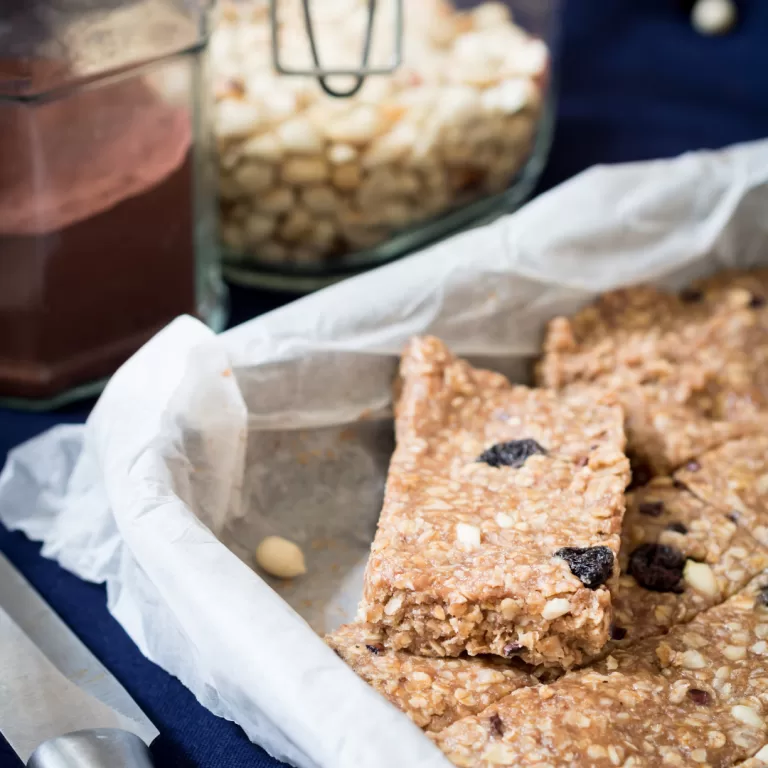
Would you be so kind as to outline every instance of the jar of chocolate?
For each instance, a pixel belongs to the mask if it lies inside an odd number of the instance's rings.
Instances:
[[[180,314],[193,314],[217,330],[225,323],[225,291],[220,277],[216,230],[215,170],[211,165],[206,48],[211,0],[6,0],[0,22],[0,400],[52,406],[97,390],[111,373],[158,330]]]

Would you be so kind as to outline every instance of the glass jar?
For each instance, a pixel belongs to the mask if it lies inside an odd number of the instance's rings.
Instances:
[[[0,25],[0,400],[43,408],[96,392],[108,376],[159,329],[181,313],[193,314],[217,329],[225,320],[225,293],[221,279],[216,220],[215,167],[211,161],[210,109],[205,95],[211,92],[205,60],[209,19],[207,0],[6,0]]]
[[[214,122],[218,152],[221,233],[226,277],[237,283],[308,291],[360,270],[389,261],[456,231],[515,209],[530,192],[542,168],[549,146],[552,122],[550,46],[558,17],[559,0],[508,0],[504,2],[461,0],[329,0],[305,4],[305,0],[231,0],[222,6],[211,46],[216,105]],[[369,73],[359,78],[338,72],[361,72]],[[318,69],[332,76],[318,79]],[[345,98],[328,92],[353,93]]]

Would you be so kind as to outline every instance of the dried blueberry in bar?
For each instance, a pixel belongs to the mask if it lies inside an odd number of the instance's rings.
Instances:
[[[645,487],[627,495],[627,509],[624,518],[620,556],[621,575],[613,601],[613,645],[627,645],[645,637],[664,633],[674,625],[686,623],[703,611],[723,601],[745,586],[749,580],[768,567],[768,549],[726,517],[720,509],[703,502],[686,489],[678,486],[669,478],[657,478]]]
[[[347,624],[325,637],[325,641],[360,677],[407,715],[420,727],[428,731],[438,731],[459,719],[479,712],[518,688],[537,684],[537,678],[522,666],[494,657],[429,658],[384,648],[382,641],[381,632],[371,625],[361,624]]]
[[[366,571],[359,620],[377,624],[388,647],[430,656],[493,654],[522,660],[526,663],[570,667],[597,652],[608,641],[611,616],[610,586],[616,583],[619,570],[615,567],[628,473],[620,408],[608,401],[599,402],[584,392],[573,398],[560,397],[550,391],[514,386],[497,373],[476,369],[456,357],[436,338],[413,339],[403,356],[396,413],[396,449],[391,462],[382,513]]]
[[[591,667],[568,674],[551,685],[518,690],[478,714],[458,721],[431,737],[453,763],[461,768],[496,768],[500,766],[557,766],[603,768],[626,766],[633,768],[704,765],[730,766],[759,754],[768,736],[768,654],[768,610],[758,599],[768,580],[763,575],[721,605],[708,609],[687,625],[673,628],[668,635],[645,640],[628,650],[618,650]]]
[[[693,494],[727,514],[736,524],[750,532],[757,539],[768,547],[768,436],[752,436],[741,440],[729,442],[699,457],[696,461],[688,463],[675,473],[676,480],[690,489]]]

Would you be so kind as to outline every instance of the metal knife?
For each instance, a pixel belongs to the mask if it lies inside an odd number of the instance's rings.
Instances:
[[[33,589],[0,552],[0,731],[29,768],[152,768],[147,745],[159,733],[125,690]]]

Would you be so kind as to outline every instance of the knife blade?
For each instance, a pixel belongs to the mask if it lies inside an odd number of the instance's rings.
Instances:
[[[125,690],[33,589],[4,556],[0,553],[0,728],[11,746],[25,762],[37,746],[46,739],[74,731],[101,727],[118,728],[132,732],[148,745],[159,732]]]

